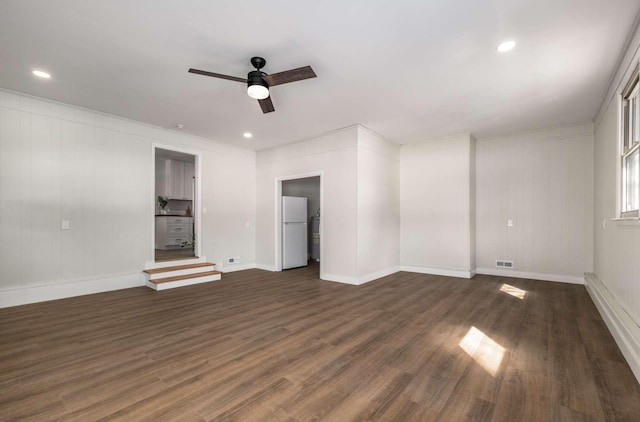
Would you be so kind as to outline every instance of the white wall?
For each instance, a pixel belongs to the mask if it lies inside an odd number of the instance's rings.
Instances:
[[[258,152],[256,158],[257,211],[256,222],[256,260],[258,267],[273,270],[277,269],[276,232],[280,228],[277,220],[276,179],[304,177],[312,173],[321,172],[323,196],[322,223],[322,256],[321,263],[325,279],[357,283],[357,128],[354,126],[329,133],[320,137],[286,146]]]
[[[627,50],[615,75],[597,119],[595,135],[595,154],[594,213],[593,225],[594,235],[594,263],[593,274],[587,274],[587,287],[595,303],[639,381],[640,381],[640,223],[637,219],[624,221],[614,220],[618,215],[618,193],[620,188],[618,183],[619,161],[618,151],[619,143],[619,96],[632,72],[640,61],[640,29],[636,28]]]
[[[360,282],[369,281],[398,271],[400,266],[400,146],[387,142],[374,133],[362,127],[358,127],[357,187],[358,195],[358,276]]]
[[[522,133],[504,137],[479,140],[477,144],[476,180],[477,206],[477,273],[515,275],[532,278],[583,283],[583,273],[592,269],[592,236],[593,124]],[[504,270],[496,268],[495,260],[513,260],[515,268]],[[506,226],[509,219],[513,221],[513,227]]]
[[[406,270],[464,277],[470,277],[474,270],[473,245],[473,213],[475,196],[473,192],[474,144],[475,140],[469,135],[404,145],[401,150],[401,258],[402,268]]]
[[[353,126],[332,132],[320,137],[286,146],[258,152],[257,157],[257,262],[259,267],[273,270],[277,268],[276,238],[277,222],[276,180],[301,177],[314,173],[321,173],[323,198],[321,238],[323,279],[354,284],[360,284],[399,270],[399,147],[385,141],[375,134],[360,126]]]
[[[152,184],[152,142],[181,147],[202,153],[203,169],[202,177],[203,204],[209,211],[202,216],[202,253],[210,260],[222,261],[225,256],[241,256],[245,263],[255,263],[254,237],[255,193],[255,152],[245,150],[61,104],[0,90],[0,306],[5,306],[129,286],[143,281],[141,272],[146,262],[154,260],[151,240],[154,209],[154,195]],[[70,221],[70,231],[59,230],[62,219]],[[39,296],[38,286],[49,286],[46,294]]]
[[[595,231],[595,250],[594,271],[597,276],[606,286],[616,299],[634,320],[636,324],[640,325],[640,225],[633,221],[626,222],[610,220],[616,217],[616,195],[617,185],[616,181],[617,165],[617,130],[618,118],[616,101],[611,101],[596,132],[596,154],[595,215],[593,226]]]

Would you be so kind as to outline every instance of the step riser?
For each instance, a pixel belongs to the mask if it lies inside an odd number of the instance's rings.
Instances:
[[[197,284],[219,280],[221,279],[221,276],[218,274],[209,276],[192,278],[170,282],[161,283],[157,284],[150,281],[145,282],[147,286],[155,290],[163,290]]]
[[[199,256],[201,257],[191,259],[179,260],[172,261],[150,262],[145,262],[145,270],[161,268],[169,266],[185,265],[197,263],[202,263],[206,262],[206,256]]]
[[[200,267],[194,268],[174,271],[166,272],[151,274],[147,274],[147,280],[154,280],[158,279],[184,275],[195,274],[202,272],[214,271],[215,269],[214,265],[210,265],[212,266]]]

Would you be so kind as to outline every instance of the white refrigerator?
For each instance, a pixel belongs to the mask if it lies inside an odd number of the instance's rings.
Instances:
[[[307,198],[282,196],[282,268],[287,269],[300,267],[308,265],[307,236],[308,231],[307,224]]]

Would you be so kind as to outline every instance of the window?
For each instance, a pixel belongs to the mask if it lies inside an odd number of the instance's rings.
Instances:
[[[637,69],[634,74],[622,95],[622,129],[621,158],[622,180],[622,194],[621,217],[638,217],[640,205],[640,91],[639,73]]]

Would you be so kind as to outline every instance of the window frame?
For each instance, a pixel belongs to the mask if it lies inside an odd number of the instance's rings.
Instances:
[[[620,160],[620,214],[620,218],[636,218],[640,217],[640,206],[629,210],[628,203],[627,179],[629,175],[627,174],[628,168],[627,163],[635,153],[640,150],[640,69],[636,67],[620,96],[621,103],[620,128],[620,152],[619,156]],[[634,186],[636,198],[640,197],[640,174],[635,174],[636,185]],[[640,165],[634,170],[640,173]]]

